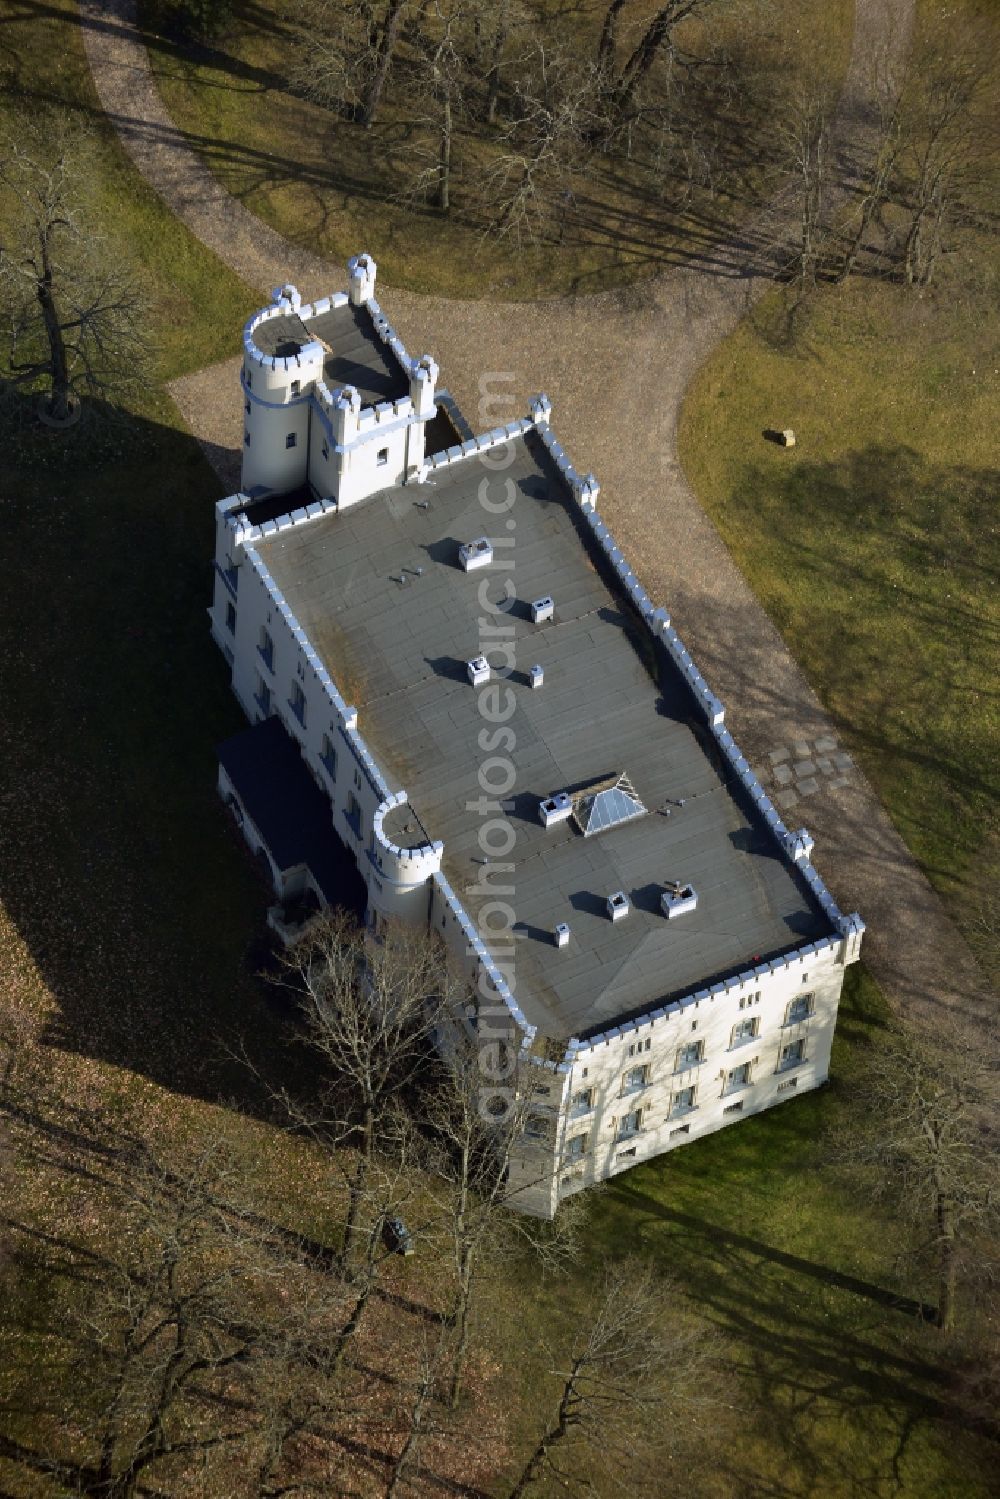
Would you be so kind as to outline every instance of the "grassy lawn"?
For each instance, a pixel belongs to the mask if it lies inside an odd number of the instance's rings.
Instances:
[[[858,280],[819,291],[790,344],[784,340],[784,300],[777,292],[715,352],[689,391],[681,423],[681,456],[689,478],[761,601],[784,636],[924,869],[976,941],[988,868],[997,864],[996,576],[1000,550],[996,503],[998,369],[994,342],[998,282],[989,261],[996,244],[969,239],[941,286],[918,295],[902,287]],[[763,427],[794,427],[798,445],[786,451],[761,440]]]
[[[746,211],[744,195],[753,178],[752,154],[736,129],[718,173],[723,190],[715,197],[697,193],[682,211],[671,206],[672,183],[661,193],[655,172],[637,161],[592,157],[574,185],[576,208],[559,243],[500,245],[482,238],[475,198],[479,178],[499,148],[488,132],[459,129],[452,215],[402,200],[413,122],[403,59],[381,115],[369,131],[292,95],[286,86],[292,30],[281,0],[237,0],[233,22],[219,41],[195,55],[149,33],[151,59],[166,107],[206,166],[255,213],[288,237],[339,262],[362,247],[373,253],[388,284],[456,297],[531,297],[566,291],[596,291],[613,281],[647,275],[714,243]],[[769,89],[781,90],[799,69],[821,67],[832,82],[843,75],[851,48],[852,0],[810,6],[807,49],[800,0],[774,0],[753,19],[755,65],[767,71]],[[536,37],[556,18],[578,39],[582,55],[592,54],[606,7],[600,3],[565,6],[537,0]],[[745,21],[724,6],[712,15],[713,36],[742,49]],[[654,0],[639,0],[628,7],[626,31],[630,36],[655,9]]]

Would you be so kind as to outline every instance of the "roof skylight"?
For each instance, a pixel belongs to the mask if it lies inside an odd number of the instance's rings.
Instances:
[[[647,810],[637,794],[626,773],[622,772],[599,783],[578,794],[574,800],[574,822],[585,838],[645,815]]]

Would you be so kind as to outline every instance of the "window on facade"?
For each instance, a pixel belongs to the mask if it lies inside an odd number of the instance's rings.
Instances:
[[[306,699],[301,684],[295,681],[292,686],[291,696],[289,700],[289,705],[300,725],[305,726]]]
[[[796,1088],[798,1081],[798,1077],[796,1076],[788,1079],[777,1086],[777,1092],[780,1092]]]
[[[617,1135],[619,1139],[627,1138],[641,1131],[642,1110],[634,1110],[624,1115],[618,1122]]]
[[[623,1074],[621,1092],[625,1094],[641,1089],[646,1085],[648,1070],[644,1064],[630,1068]]]
[[[291,449],[295,447],[297,443],[297,436],[294,432],[286,434],[286,449]]]
[[[258,674],[258,678],[257,691],[255,695],[255,699],[261,712],[265,717],[269,715],[271,710],[271,689],[263,677]]]
[[[739,999],[739,1008],[742,1009],[758,1004],[761,996],[759,990],[749,995]]]
[[[336,767],[337,761],[336,752],[328,734],[324,734],[320,754],[321,761],[331,780],[336,780]]]
[[[734,1091],[749,1085],[751,1074],[751,1064],[748,1062],[730,1070],[727,1075],[726,1084],[726,1092]]]
[[[786,1013],[786,1024],[795,1024],[806,1020],[812,1014],[813,1006],[813,998],[811,994],[798,996],[789,1003]]]
[[[698,1065],[703,1058],[704,1046],[703,1042],[698,1041],[685,1044],[678,1049],[676,1060],[675,1070],[682,1071]]]
[[[671,1115],[677,1115],[684,1114],[695,1107],[696,1091],[695,1086],[679,1089],[674,1095],[671,1107]]]
[[[690,1132],[690,1124],[685,1124],[671,1129],[670,1134],[670,1138],[683,1135],[688,1135]]]
[[[330,455],[330,451],[328,442],[324,440],[321,450],[322,456],[324,460],[328,460]]]
[[[591,1089],[585,1089],[575,1093],[572,1097],[570,1110],[571,1116],[577,1116],[589,1112],[593,1106],[593,1093]]]
[[[743,1099],[724,1107],[723,1112],[724,1115],[732,1114],[743,1111]]]
[[[245,431],[244,440],[245,446],[249,447],[251,442],[249,430]]]
[[[388,448],[384,448],[377,451],[377,456],[376,461],[378,466],[386,466],[388,462],[389,451]]]
[[[231,602],[227,602],[226,609],[226,626],[230,633],[235,635],[236,629],[237,616],[235,607]]]
[[[301,390],[301,381],[297,379],[291,382],[290,391],[291,395],[294,397],[299,395]]]
[[[345,810],[345,817],[356,838],[360,836],[361,811],[359,803],[353,793],[349,793],[347,806]]]
[[[261,627],[258,649],[262,659],[268,670],[273,672],[274,666],[274,651],[273,640],[266,628]]]
[[[805,1042],[802,1038],[780,1048],[779,1070],[785,1070],[797,1066],[805,1059]]]
[[[526,1120],[524,1131],[526,1137],[530,1139],[545,1139],[548,1135],[548,1123],[546,1119],[537,1115],[529,1115]]]
[[[580,1134],[569,1139],[566,1144],[565,1155],[567,1160],[574,1161],[581,1159],[583,1157],[586,1145],[586,1135]]]
[[[759,1030],[759,1018],[755,1017],[742,1019],[733,1027],[731,1045],[735,1047],[743,1044],[757,1037]]]
[[[251,402],[248,400],[245,404],[245,411],[248,416],[251,412]]]

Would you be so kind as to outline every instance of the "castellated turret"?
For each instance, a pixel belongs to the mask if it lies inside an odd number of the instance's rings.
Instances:
[[[348,291],[305,305],[294,285],[276,289],[270,306],[253,315],[244,329],[244,353],[241,379],[244,401],[244,439],[241,490],[254,497],[303,489],[305,498],[332,500],[341,508],[384,489],[423,478],[425,424],[435,416],[438,366],[429,354],[412,360],[375,300],[376,263],[364,253],[348,261]]]

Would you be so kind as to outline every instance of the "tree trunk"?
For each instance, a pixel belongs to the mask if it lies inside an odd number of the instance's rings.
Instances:
[[[486,81],[486,95],[484,113],[485,122],[491,125],[495,121],[500,92],[502,63],[510,28],[510,20],[509,5],[504,3],[497,18],[489,68]]]
[[[613,65],[616,48],[618,22],[628,0],[612,0],[606,12],[598,45],[596,60],[598,70],[606,75],[610,74]]]
[[[54,298],[53,287],[54,274],[51,264],[47,239],[43,237],[41,243],[43,274],[37,283],[36,292],[41,309],[50,353],[50,413],[58,422],[69,419],[71,392],[66,352],[61,325]]]
[[[457,1303],[452,1315],[454,1324],[457,1328],[457,1337],[452,1362],[449,1386],[449,1408],[455,1411],[461,1395],[465,1362],[468,1349],[470,1327],[471,1285],[470,1266],[464,1269],[458,1295]]]
[[[936,1208],[939,1249],[939,1287],[937,1325],[944,1332],[954,1331],[955,1311],[956,1264],[956,1243],[953,1200],[944,1191],[938,1190]]]
[[[393,53],[399,37],[406,0],[389,0],[389,5],[386,13],[378,46],[373,74],[364,98],[361,114],[361,121],[367,129],[373,123],[383,94]]]
[[[567,1376],[553,1427],[543,1435],[531,1455],[520,1476],[508,1495],[508,1499],[521,1499],[528,1488],[540,1475],[544,1465],[549,1446],[566,1437],[570,1426],[570,1406],[575,1390],[575,1384],[579,1371],[579,1361],[574,1361]]]
[[[704,0],[670,0],[653,17],[639,42],[623,68],[615,90],[615,106],[620,120],[631,107],[636,91],[652,67],[662,47],[668,43],[673,29],[699,6]]]
[[[452,146],[452,113],[450,91],[446,88],[443,104],[439,151],[437,206],[444,214],[450,210],[450,181]]]

